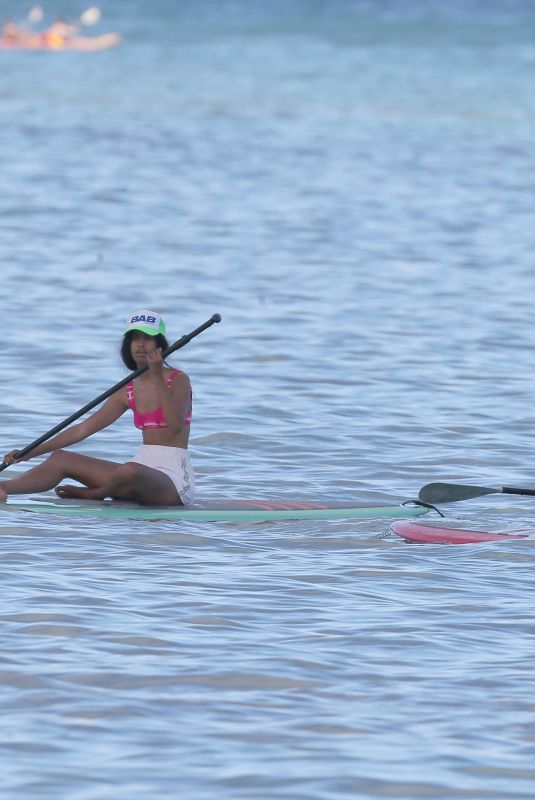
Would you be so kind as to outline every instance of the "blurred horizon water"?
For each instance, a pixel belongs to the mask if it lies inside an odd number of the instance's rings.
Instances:
[[[535,6],[521,0],[312,0],[129,1],[105,2],[101,21],[82,34],[120,33],[120,46],[99,53],[0,51],[1,256],[5,323],[1,453],[26,445],[126,375],[118,353],[126,315],[138,307],[160,310],[174,341],[219,311],[223,319],[170,359],[191,375],[195,396],[191,451],[198,479],[198,498],[261,497],[397,502],[416,496],[421,485],[436,479],[495,486],[533,485],[533,211]],[[533,554],[530,540],[459,547],[411,546],[384,535],[389,526],[381,520],[246,525],[107,522],[3,513],[0,531],[3,543],[0,687],[5,735],[0,747],[4,796],[90,800],[176,797],[233,799],[464,798],[522,800],[533,796],[532,629]],[[446,507],[447,524],[491,530],[533,530],[532,500],[495,496]],[[83,453],[124,462],[137,448],[137,433],[128,416],[77,447]],[[43,7],[47,18],[80,19],[85,3],[52,0]],[[1,0],[0,18],[25,21],[33,4]]]

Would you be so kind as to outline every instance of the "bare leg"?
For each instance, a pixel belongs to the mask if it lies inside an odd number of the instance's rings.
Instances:
[[[9,494],[19,494],[46,491],[55,487],[65,478],[70,478],[78,481],[88,487],[97,487],[110,480],[111,476],[121,465],[117,463],[74,453],[66,451],[58,450],[40,464],[15,478],[0,482],[0,502],[5,500]]]
[[[96,486],[91,485],[87,488],[72,486],[59,486],[55,492],[61,497],[92,499],[103,499],[110,496],[115,499],[133,501],[145,505],[183,505],[174,485],[170,478],[162,472],[133,462],[128,462],[115,468],[109,475],[108,480]]]

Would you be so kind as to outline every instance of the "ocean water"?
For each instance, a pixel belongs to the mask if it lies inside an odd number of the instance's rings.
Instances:
[[[98,54],[0,51],[0,264],[3,324],[0,453],[26,445],[125,376],[118,354],[125,316],[140,307],[160,309],[174,341],[219,311],[224,318],[171,359],[191,375],[195,396],[191,451],[198,480],[198,498],[258,497],[396,502],[415,497],[423,484],[439,480],[495,486],[533,486],[534,370],[535,6],[523,1],[250,0],[104,2],[102,21],[86,34],[118,31],[121,46]],[[0,673],[2,798],[250,800],[453,799],[531,800],[535,795],[534,639],[533,606],[535,551],[530,540],[468,545],[406,545],[381,520],[239,524],[106,521],[3,514],[1,521]],[[535,533],[533,499],[493,495],[443,508],[448,525]],[[137,447],[137,433],[127,417],[77,447],[92,455],[126,461]],[[78,18],[84,4],[48,2],[44,11]],[[3,0],[0,14],[23,20],[31,5]]]

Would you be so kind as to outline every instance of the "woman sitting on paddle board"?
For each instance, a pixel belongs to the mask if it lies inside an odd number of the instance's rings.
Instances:
[[[56,487],[56,493],[63,498],[103,499],[107,497],[150,505],[190,505],[193,500],[195,481],[188,451],[192,398],[189,378],[184,372],[166,367],[161,353],[168,348],[164,321],[156,312],[141,310],[131,316],[122,342],[121,355],[126,366],[132,370],[148,366],[147,371],[110,396],[102,406],[81,423],[73,425],[37,447],[24,460],[52,452],[47,460],[17,478],[0,482],[0,501],[5,501],[8,495],[46,491]],[[113,424],[129,407],[134,411],[134,425],[142,431],[143,443],[134,458],[123,464],[62,450]],[[21,451],[13,450],[3,458],[6,464],[18,463],[17,454]],[[58,486],[64,478],[76,480],[84,486]]]

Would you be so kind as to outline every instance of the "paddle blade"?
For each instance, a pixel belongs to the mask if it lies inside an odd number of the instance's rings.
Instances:
[[[490,494],[501,492],[501,489],[496,489],[470,485],[464,485],[444,483],[431,483],[423,486],[419,493],[419,499],[423,502],[433,504],[445,503],[471,499]]]
[[[28,21],[32,24],[38,24],[43,20],[44,16],[43,8],[39,5],[33,7],[30,11],[28,15]]]
[[[80,21],[83,25],[88,26],[94,25],[100,21],[101,17],[101,12],[98,7],[94,6],[87,9],[82,13],[80,17]]]

